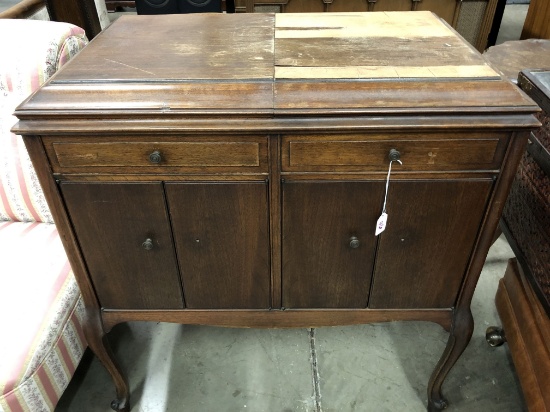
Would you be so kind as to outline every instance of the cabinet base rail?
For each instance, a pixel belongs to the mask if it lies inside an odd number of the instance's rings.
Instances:
[[[195,309],[177,310],[123,310],[103,309],[102,316],[104,330],[108,333],[115,324],[130,321],[148,321],[228,327],[263,328],[300,328],[349,325],[396,321],[427,321],[436,323],[443,327],[446,331],[450,331],[453,311],[449,309],[416,309],[406,310],[384,309],[288,309],[262,310],[236,309],[228,310],[224,309],[204,310]]]

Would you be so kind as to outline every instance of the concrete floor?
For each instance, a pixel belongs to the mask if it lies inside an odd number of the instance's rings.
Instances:
[[[423,411],[427,402],[426,389],[429,377],[445,346],[448,334],[436,324],[420,322],[397,322],[393,323],[327,328],[279,330],[233,329],[200,326],[187,326],[159,323],[130,323],[117,326],[109,336],[118,358],[129,378],[133,411],[146,412],[168,411],[219,412],[249,411],[254,412],[342,412]],[[499,320],[493,303],[498,280],[504,273],[507,260],[514,255],[502,237],[492,247],[483,270],[472,304],[475,328],[471,343],[450,373],[442,389],[450,402],[449,411],[483,411],[516,412],[526,410],[507,346],[491,349],[485,342],[485,329],[490,325],[499,325]],[[110,402],[114,397],[114,389],[109,376],[96,358],[88,351],[55,411],[95,412],[110,411]],[[527,9],[527,5],[507,5],[497,43],[519,38]],[[18,0],[0,0],[1,11]]]

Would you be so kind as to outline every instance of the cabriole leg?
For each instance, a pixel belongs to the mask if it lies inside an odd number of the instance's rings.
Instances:
[[[123,412],[127,412],[130,410],[129,393],[129,388],[127,380],[120,367],[114,355],[98,314],[93,314],[88,316],[88,321],[85,322],[84,331],[86,338],[91,349],[107,370],[111,376],[115,385],[117,398],[111,402],[111,408],[116,411]]]
[[[453,317],[453,321],[449,338],[447,345],[438,363],[433,372],[428,385],[428,412],[435,412],[445,409],[448,405],[448,403],[441,393],[441,387],[447,375],[467,346],[472,336],[474,324],[470,308],[458,310]]]

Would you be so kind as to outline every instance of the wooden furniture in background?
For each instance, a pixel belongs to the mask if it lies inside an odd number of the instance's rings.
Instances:
[[[544,39],[550,39],[550,3],[546,0],[530,0],[530,4],[528,10],[526,18],[521,35],[521,39],[537,38]]]
[[[6,10],[0,13],[0,19],[25,19],[34,14],[39,10],[45,6],[44,0],[23,0]]]
[[[501,225],[523,269],[523,275],[529,283],[525,286],[530,290],[529,293],[538,298],[538,306],[545,315],[547,325],[550,321],[550,69],[523,70],[518,77],[518,84],[543,110],[538,116],[543,126],[531,135],[526,152],[521,161],[504,211]],[[546,362],[536,366],[542,375],[550,376],[550,334],[545,333],[540,347],[532,346],[528,353],[535,359],[546,356]],[[531,321],[542,327],[543,323],[535,315]],[[550,410],[550,397],[546,397],[546,407]],[[536,312],[535,304],[531,298],[530,308]],[[547,386],[541,386],[542,391],[546,391]],[[522,385],[526,390],[530,390],[527,385]]]
[[[512,82],[517,83],[518,76],[521,70],[532,68],[550,68],[550,40],[536,39],[530,39],[528,40],[522,40],[510,41],[491,47],[484,53],[484,57],[497,68]]]
[[[89,40],[93,39],[98,34],[102,31],[97,9],[94,0],[45,0],[46,6],[51,20],[56,21],[68,22],[83,28],[84,29]]]
[[[433,12],[443,19],[459,32],[462,36],[481,52],[487,47],[489,34],[492,27],[498,0],[235,0],[235,12],[283,12],[287,13],[306,12],[337,12],[392,11],[429,11]]]
[[[544,126],[531,134],[527,148],[518,168],[504,211],[500,225],[518,260],[509,262],[507,271],[500,283],[496,298],[496,303],[503,329],[492,327],[487,330],[487,338],[490,345],[497,346],[507,340],[529,411],[550,411],[550,398],[548,390],[550,386],[550,71],[546,69],[535,70],[531,69],[519,72],[518,85],[542,107],[543,111],[537,115]],[[550,67],[550,40],[532,39],[505,43],[491,48],[484,55],[509,77],[517,77],[519,71],[527,67]]]
[[[118,391],[114,409],[128,410],[128,383],[111,353],[106,333],[117,323],[134,320],[244,327],[307,327],[403,320],[434,321],[450,332],[448,343],[428,385],[429,410],[436,411],[448,405],[441,393],[442,382],[467,345],[474,330],[470,302],[530,129],[538,125],[533,115],[537,107],[431,12],[340,14],[276,14],[123,16],[78,55],[71,65],[16,111],[20,121],[14,130],[23,135],[63,239],[87,307],[86,335],[90,346],[111,373]],[[383,203],[390,159],[394,160],[388,196],[388,227],[378,238],[374,233]],[[117,40],[132,36],[132,49]]]
[[[550,319],[516,259],[510,259],[504,276],[500,281],[495,300],[497,308],[505,333],[505,337],[509,347],[528,410],[534,412],[545,412],[550,410],[550,393],[548,389],[550,385]]]

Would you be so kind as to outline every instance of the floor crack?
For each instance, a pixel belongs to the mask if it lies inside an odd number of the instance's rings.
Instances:
[[[312,374],[314,393],[315,412],[322,412],[321,403],[320,379],[318,366],[316,349],[315,342],[315,328],[310,328],[308,332],[309,336],[310,344],[311,358]]]

